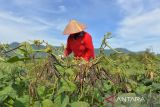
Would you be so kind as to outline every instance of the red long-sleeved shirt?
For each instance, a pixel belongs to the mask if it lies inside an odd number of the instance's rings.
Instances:
[[[86,32],[85,33],[84,31],[83,36],[79,36],[76,40],[72,35],[69,36],[67,42],[67,46],[64,52],[64,55],[67,56],[71,53],[73,52],[74,53],[74,57],[83,58],[87,61],[91,60],[90,59],[95,57],[94,51],[94,47],[92,42],[92,38],[91,35]]]

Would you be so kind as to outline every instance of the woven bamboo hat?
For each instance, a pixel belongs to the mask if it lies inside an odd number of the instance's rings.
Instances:
[[[64,35],[68,35],[80,32],[85,30],[86,29],[86,25],[83,24],[78,22],[79,21],[73,20],[71,20],[67,25],[64,30],[63,33]]]

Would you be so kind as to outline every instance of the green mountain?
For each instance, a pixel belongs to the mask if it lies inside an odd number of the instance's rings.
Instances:
[[[128,53],[126,54],[130,53],[134,53],[133,52],[128,50],[124,48],[115,48],[115,50],[116,50],[123,53]],[[116,52],[110,49],[105,49],[105,54],[109,55],[114,53]],[[97,54],[99,53],[99,49],[97,47],[95,50],[96,55]]]
[[[128,53],[126,54],[130,53],[134,53],[124,48],[116,48],[116,50],[123,53]],[[20,43],[16,42],[14,42],[8,45],[12,48],[16,48],[15,47],[19,46]],[[105,53],[108,55],[113,54],[111,53],[115,53],[113,50],[109,49],[105,49]],[[32,46],[34,49],[43,49],[46,47],[42,45],[41,44],[39,48],[37,48],[33,43]],[[95,54],[98,54],[99,53],[99,49],[97,48],[95,48]],[[60,48],[60,46],[59,46],[55,46],[53,47]]]

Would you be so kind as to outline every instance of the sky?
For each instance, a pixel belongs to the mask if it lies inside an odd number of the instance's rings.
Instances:
[[[47,43],[58,46],[62,44],[66,44],[67,36],[64,36],[62,33],[66,25],[71,19],[75,19],[82,23],[87,25],[86,31],[90,33],[92,36],[94,46],[97,48],[100,46],[102,38],[106,32],[112,32],[112,38],[108,40],[109,44],[114,48],[125,48],[131,51],[142,51],[148,48],[156,53],[160,53],[160,0],[0,0],[0,43],[5,43],[20,42],[32,40],[44,40],[49,42]]]

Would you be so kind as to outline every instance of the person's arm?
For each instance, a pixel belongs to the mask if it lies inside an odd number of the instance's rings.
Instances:
[[[64,55],[65,57],[69,55],[72,51],[70,47],[70,41],[68,37],[66,49],[64,51]]]
[[[85,40],[85,44],[86,50],[85,59],[88,61],[92,58],[96,57],[95,56],[94,52],[94,48],[91,35],[87,34]]]

